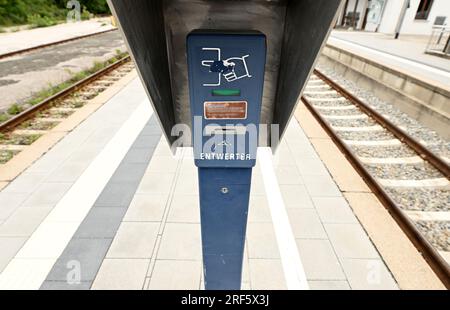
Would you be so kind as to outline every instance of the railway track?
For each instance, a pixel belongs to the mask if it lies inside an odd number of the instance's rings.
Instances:
[[[131,71],[134,67],[130,56],[126,56],[121,59],[100,70],[33,106],[5,122],[0,124],[0,165],[5,164],[16,155],[22,151],[46,133],[85,105],[90,100],[94,98],[104,91],[115,82]]]
[[[302,101],[343,152],[422,254],[446,287],[450,288],[450,264],[447,260],[450,254],[450,169],[447,158],[430,150],[426,141],[420,141],[408,134],[406,127],[398,126],[389,120],[389,116],[381,114],[368,104],[359,99],[316,69],[306,87]]]
[[[57,41],[28,48],[10,52],[2,54],[0,54],[0,60],[18,55],[29,52],[44,48],[62,44],[94,36],[103,34],[114,31],[117,31],[116,27],[115,29],[111,29],[94,33],[75,37],[63,40]]]

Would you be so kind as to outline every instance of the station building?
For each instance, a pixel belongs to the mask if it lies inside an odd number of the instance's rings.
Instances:
[[[371,32],[378,32],[388,34],[394,34],[400,21],[401,23],[401,33],[411,35],[431,35],[434,26],[450,26],[450,1],[446,0],[345,0],[341,6],[336,26],[339,28],[351,28]]]

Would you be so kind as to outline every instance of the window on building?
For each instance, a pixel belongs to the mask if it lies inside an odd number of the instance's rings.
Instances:
[[[415,19],[418,20],[427,20],[433,3],[433,0],[421,0],[417,11]]]

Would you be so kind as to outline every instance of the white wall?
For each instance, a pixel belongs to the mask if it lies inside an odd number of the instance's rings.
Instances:
[[[405,18],[401,30],[401,34],[410,34],[427,35],[431,34],[433,24],[435,20],[436,16],[447,16],[447,23],[450,27],[450,0],[434,0],[431,10],[427,20],[415,20],[415,16],[421,0],[410,0],[410,7],[406,12]],[[403,0],[388,0],[379,30],[379,32],[383,33],[394,34],[402,6]]]
[[[383,33],[387,33],[391,34],[395,32],[395,28],[396,28],[403,4],[403,1],[407,1],[405,0],[388,0],[385,7],[384,14],[383,14],[379,29],[379,32]],[[410,0],[413,1],[415,0]]]
[[[417,34],[426,35],[431,34],[432,29],[436,16],[447,16],[447,25],[450,25],[450,0],[434,0],[431,10],[427,20],[415,20],[415,16],[420,2],[420,0],[411,0],[411,4],[410,9],[407,10],[404,23],[403,23],[401,32],[405,34]]]

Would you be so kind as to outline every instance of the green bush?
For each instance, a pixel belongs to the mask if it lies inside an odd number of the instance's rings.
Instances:
[[[12,115],[16,115],[23,111],[23,108],[16,104],[14,104],[10,106],[7,111],[8,113],[8,114]]]
[[[83,7],[81,15],[81,20],[88,20],[93,17],[92,15],[86,7]]]
[[[46,16],[41,16],[37,14],[29,15],[27,19],[29,24],[33,26],[31,27],[45,27],[52,26],[56,24],[57,24],[57,20],[51,18]]]
[[[82,6],[84,6],[91,12],[95,14],[110,14],[110,11],[108,6],[106,0],[79,0]]]
[[[0,0],[0,26],[6,26],[21,25],[29,23],[35,23],[44,26],[60,20],[65,20],[68,12],[67,5],[67,0]],[[82,18],[87,18],[92,16],[92,14],[110,14],[110,10],[105,0],[79,0],[82,7],[86,9],[82,13]]]
[[[65,18],[67,10],[63,7],[59,7],[56,2],[52,0],[0,0],[0,25],[7,26],[25,24],[30,23],[29,18],[36,22],[37,16],[44,19],[44,21],[39,21],[39,24],[49,23],[49,20],[62,20]]]

